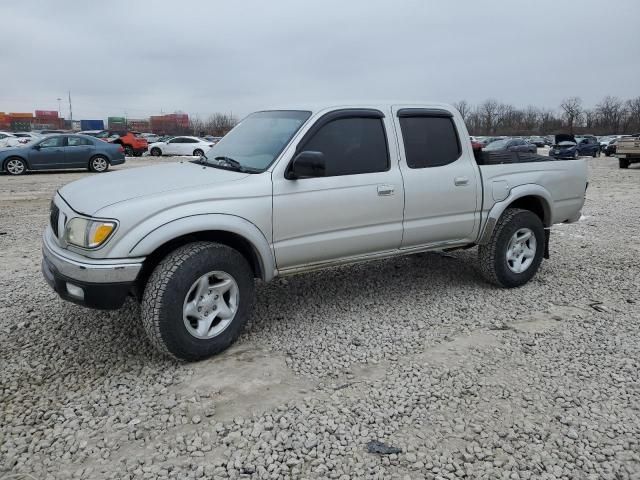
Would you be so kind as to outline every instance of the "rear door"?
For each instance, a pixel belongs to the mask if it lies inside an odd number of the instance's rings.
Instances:
[[[373,109],[345,109],[331,112],[318,119],[297,145],[296,152],[305,151],[321,152],[326,162],[326,175],[320,177],[293,179],[286,178],[285,168],[273,172],[273,240],[278,269],[282,270],[398,249],[401,245],[404,198],[392,123],[381,111]]]
[[[471,242],[475,239],[479,220],[479,186],[481,181],[470,143],[458,130],[452,113],[445,109],[428,109],[398,106],[393,109],[396,128],[400,135],[401,168],[405,190],[404,229],[402,248],[450,243]]]
[[[74,168],[87,167],[90,159],[93,155],[95,148],[91,140],[77,136],[66,136],[65,157],[65,163],[67,167]]]
[[[35,170],[40,169],[51,169],[64,168],[65,162],[64,135],[57,135],[45,139],[33,146],[30,150],[28,159],[30,168]]]

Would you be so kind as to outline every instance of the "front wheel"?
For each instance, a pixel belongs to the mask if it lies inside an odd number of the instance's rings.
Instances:
[[[516,208],[512,208],[505,211],[499,220],[488,244],[479,246],[479,258],[481,271],[487,280],[501,287],[510,288],[521,286],[528,282],[538,270],[542,260],[545,242],[544,226],[539,217],[530,211]]]
[[[5,164],[5,171],[10,174],[15,176],[24,174],[26,172],[27,168],[25,161],[19,158],[9,158]]]
[[[204,155],[204,154],[203,150],[199,149],[195,149],[197,150],[194,150],[193,155],[199,157]]]
[[[156,147],[155,147],[151,149],[150,153],[153,157],[154,156],[158,157],[162,155],[162,153],[160,149]]]
[[[629,167],[630,163],[628,159],[619,158],[619,168],[623,169],[627,169]]]
[[[237,251],[227,246],[208,242],[195,242],[176,249],[160,262],[151,275],[144,291],[142,305],[142,319],[145,330],[152,343],[163,353],[188,361],[200,360],[221,352],[230,346],[239,335],[250,314],[254,300],[254,283],[251,269],[245,258]]]
[[[574,159],[578,159],[579,157],[579,152],[576,150],[575,149],[573,156]]]

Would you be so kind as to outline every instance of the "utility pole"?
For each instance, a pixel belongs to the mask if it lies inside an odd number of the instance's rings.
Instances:
[[[58,117],[60,117],[61,113],[61,102],[62,98],[58,97],[57,99],[58,103]]]
[[[70,92],[69,90],[68,95],[69,107],[70,121],[74,120],[73,119],[72,109],[72,105]]]

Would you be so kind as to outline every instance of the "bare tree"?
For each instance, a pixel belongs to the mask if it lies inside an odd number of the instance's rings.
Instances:
[[[582,113],[582,100],[578,97],[571,97],[562,101],[560,106],[564,113],[570,133],[573,133],[574,129],[574,125],[578,124],[580,120]]]
[[[632,99],[627,100],[625,104],[626,116],[627,123],[626,128],[623,130],[628,133],[636,133],[640,132],[640,96]]]
[[[206,123],[206,131],[215,136],[223,136],[237,124],[237,119],[231,114],[215,113],[209,117]]]
[[[618,133],[623,114],[623,102],[616,97],[611,96],[607,96],[595,107],[603,127],[610,130],[608,133]]]
[[[481,119],[483,126],[484,133],[489,135],[493,133],[494,131],[497,118],[500,112],[500,106],[497,100],[493,99],[487,100],[478,107],[478,113]]]
[[[522,126],[524,130],[528,133],[536,132],[538,129],[540,118],[540,111],[537,107],[533,106],[528,106],[523,113],[523,117]]]
[[[585,109],[583,113],[584,113],[585,123],[586,128],[590,130],[594,128],[596,125],[597,121],[599,117],[597,110],[593,109]]]
[[[461,101],[454,103],[453,106],[458,110],[462,117],[466,124],[466,122],[471,112],[471,105],[465,100],[461,100]]]

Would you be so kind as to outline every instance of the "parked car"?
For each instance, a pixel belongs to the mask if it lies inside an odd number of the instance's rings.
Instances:
[[[38,134],[33,132],[14,132],[13,135],[18,138],[23,140],[19,140],[21,144],[22,143],[26,143],[41,139],[43,138],[43,135]]]
[[[519,138],[509,138],[505,139],[493,141],[484,148],[485,151],[502,151],[523,152],[536,153],[537,149],[535,145],[527,142],[523,139]]]
[[[608,157],[615,155],[617,147],[617,142],[620,138],[615,137],[611,139],[610,139],[608,143],[602,150],[603,153]]]
[[[0,164],[2,171],[12,175],[20,175],[29,170],[44,170],[65,169],[86,168],[94,172],[102,172],[107,171],[110,165],[118,165],[125,162],[123,146],[101,141],[90,136],[73,134],[47,136],[24,145],[0,151]]]
[[[579,221],[588,180],[586,161],[564,161],[532,155],[512,164],[480,166],[476,163],[462,116],[452,107],[443,104],[413,105],[370,104],[366,105],[261,111],[245,118],[201,159],[125,170],[101,179],[88,177],[61,187],[52,199],[50,217],[43,239],[43,275],[63,299],[94,308],[117,309],[132,290],[142,299],[142,325],[153,342],[163,353],[193,361],[219,353],[234,342],[249,317],[254,300],[254,276],[268,282],[276,277],[344,264],[426,251],[479,246],[480,269],[490,282],[506,288],[524,285],[535,275],[544,257],[548,258],[550,225]],[[518,304],[519,292],[510,301]]]
[[[156,134],[150,133],[141,133],[141,136],[146,139],[149,145],[156,142],[160,141],[160,136]]]
[[[546,142],[544,138],[536,136],[534,136],[528,138],[528,142],[535,145],[537,148],[541,148],[546,146]]]
[[[140,133],[131,131],[105,130],[97,135],[95,137],[111,143],[122,145],[127,156],[140,156],[149,149],[147,140],[141,137]]]
[[[214,143],[196,137],[188,136],[176,136],[164,142],[157,142],[150,145],[149,149],[149,153],[154,156],[171,155],[186,155],[201,156],[205,154],[210,148],[214,146]]]
[[[219,137],[207,135],[203,137],[204,140],[214,144],[218,143],[223,137]]]
[[[598,143],[599,141],[601,151],[604,151],[607,146],[609,145],[610,141],[618,137],[613,135],[607,135],[609,136],[604,136],[598,137]]]
[[[634,135],[623,137],[618,139],[617,143],[615,156],[619,159],[619,167],[624,169],[628,168],[630,164],[640,162],[640,134],[634,134]]]
[[[600,155],[600,146],[595,136],[586,136],[576,137],[571,134],[557,134],[555,137],[555,142],[549,152],[549,156],[556,158],[578,158],[581,156],[591,156],[596,157]]]
[[[18,145],[25,143],[29,140],[24,140],[21,142],[19,137],[16,136],[9,132],[4,132],[0,131],[0,148],[8,147],[12,147]]]

